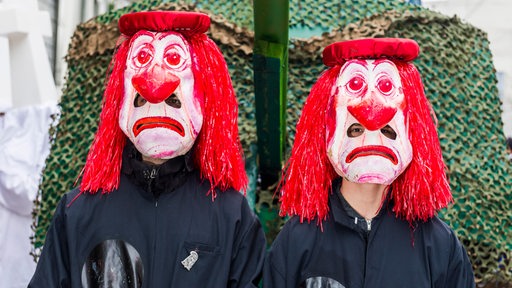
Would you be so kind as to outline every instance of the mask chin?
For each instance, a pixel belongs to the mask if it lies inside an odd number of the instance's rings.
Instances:
[[[159,145],[147,147],[145,146],[139,147],[135,145],[136,148],[144,157],[149,158],[167,160],[186,154],[192,147],[193,143],[190,144],[190,145],[174,147],[175,146],[165,146]]]
[[[339,175],[340,175],[352,182],[359,183],[367,183],[389,185],[401,174],[405,171],[410,162],[410,160],[404,163],[399,160],[397,164],[393,164],[387,159],[380,156],[368,156],[356,159],[350,163],[342,163],[340,169],[336,169]]]
[[[195,138],[189,137],[182,137],[171,131],[168,134],[167,131],[148,131],[143,132],[136,137],[129,137],[137,150],[144,156],[148,158],[167,160],[186,154],[194,145]]]
[[[347,175],[343,177],[350,181],[355,183],[366,184],[374,184],[389,185],[397,178],[395,177],[391,177],[391,178],[387,175],[377,174],[365,173],[367,174],[359,175]]]

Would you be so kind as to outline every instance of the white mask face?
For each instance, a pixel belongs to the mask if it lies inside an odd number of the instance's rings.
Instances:
[[[173,32],[159,33],[144,31],[135,35],[129,49],[124,77],[124,96],[119,119],[119,125],[122,130],[133,143],[139,152],[144,156],[159,159],[169,159],[184,154],[190,150],[193,145],[202,126],[203,118],[201,104],[194,94],[194,79],[190,49],[189,45],[181,35]]]
[[[399,74],[395,64],[388,60],[351,60],[344,64],[338,77],[336,85],[333,90],[336,114],[334,133],[327,131],[327,135],[332,135],[331,139],[327,139],[327,152],[331,163],[338,174],[353,182],[362,183],[391,184],[406,168],[412,160],[412,147],[408,138],[403,109],[405,105],[402,86]]]

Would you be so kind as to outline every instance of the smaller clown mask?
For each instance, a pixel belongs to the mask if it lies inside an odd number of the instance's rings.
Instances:
[[[124,96],[120,113],[119,122],[120,127],[142,155],[147,157],[159,159],[168,159],[185,154],[191,149],[200,131],[203,120],[201,105],[194,93],[194,77],[193,73],[190,47],[186,40],[180,34],[173,32],[151,32],[143,30],[133,36],[133,40],[130,44],[124,77]]]
[[[391,184],[406,168],[412,160],[412,147],[408,138],[403,109],[405,105],[403,91],[399,73],[394,62],[385,59],[371,60],[356,60],[348,60],[342,67],[333,91],[331,107],[336,112],[329,115],[335,115],[335,127],[327,127],[327,135],[332,135],[327,141],[327,152],[329,160],[338,174],[353,182],[362,183]]]

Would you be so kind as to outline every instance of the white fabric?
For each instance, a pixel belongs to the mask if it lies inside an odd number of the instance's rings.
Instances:
[[[59,112],[56,105],[46,106],[29,106],[17,108],[6,111],[4,116],[0,116],[0,283],[1,287],[9,288],[26,287],[35,269],[36,264],[30,254],[32,247],[30,243],[33,203],[36,197],[42,170],[49,152],[49,128],[52,121],[50,115]]]

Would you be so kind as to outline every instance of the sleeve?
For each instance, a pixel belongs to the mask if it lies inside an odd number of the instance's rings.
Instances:
[[[29,216],[33,208],[33,202],[36,197],[38,185],[38,182],[35,176],[37,174],[30,174],[25,171],[31,171],[31,169],[17,169],[9,168],[9,172],[1,168],[0,169],[0,205],[4,207],[13,213],[20,215]]]
[[[288,266],[286,261],[288,257],[287,253],[289,245],[289,237],[290,223],[287,223],[282,229],[277,236],[269,250],[265,261],[263,273],[263,287],[270,288],[297,287],[296,283],[287,283],[286,270]]]
[[[456,233],[452,233],[452,250],[449,259],[447,276],[446,283],[443,287],[450,288],[472,288],[476,287],[476,285],[473,271],[472,266],[467,253],[463,246],[457,238],[455,234]]]
[[[68,250],[65,211],[67,201],[65,196],[64,196],[57,207],[46,235],[45,241],[40,258],[39,258],[35,272],[28,286],[29,288],[46,287],[51,287],[62,288],[71,287],[70,281],[69,264]]]
[[[240,225],[239,236],[234,247],[233,258],[231,259],[230,280],[229,287],[258,287],[261,277],[266,250],[266,243],[265,236],[258,218],[250,208],[245,198],[242,205],[242,219]]]
[[[51,115],[57,111],[53,106],[31,106],[14,109],[9,111],[3,116],[0,129],[0,172],[0,204],[11,211],[20,215],[24,215],[28,216],[31,214],[45,160],[49,153],[49,128],[52,120]]]

